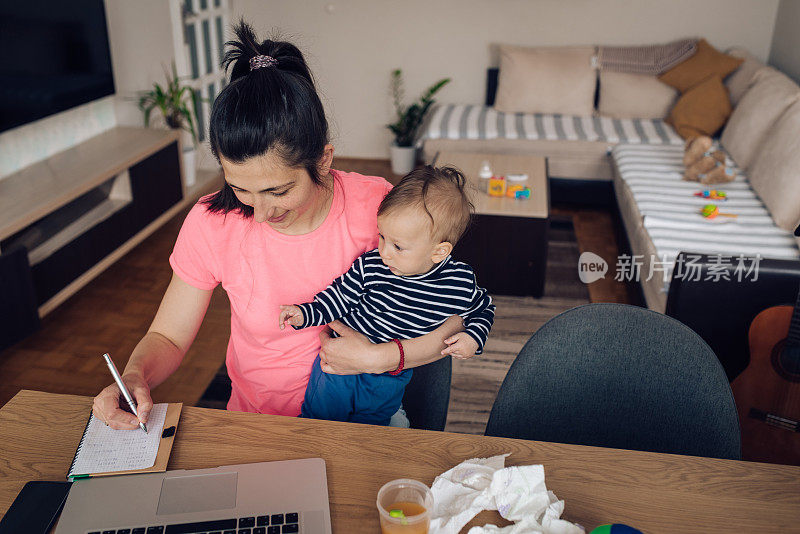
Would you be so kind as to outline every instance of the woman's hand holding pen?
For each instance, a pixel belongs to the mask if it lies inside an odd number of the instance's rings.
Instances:
[[[153,405],[148,384],[139,374],[124,374],[122,379],[137,404],[138,418],[131,413],[120,408],[120,401],[124,402],[119,387],[114,383],[105,388],[94,398],[93,409],[94,415],[104,422],[110,427],[116,430],[125,429],[134,429],[139,426],[139,422],[146,423]]]

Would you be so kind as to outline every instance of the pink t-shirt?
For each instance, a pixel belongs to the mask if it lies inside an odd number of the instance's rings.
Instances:
[[[201,202],[195,205],[184,222],[170,259],[173,270],[183,281],[205,291],[221,284],[228,294],[231,305],[231,335],[227,350],[226,362],[233,389],[227,409],[234,410],[294,416],[298,416],[313,362],[320,348],[319,333],[322,327],[314,327],[296,331],[290,327],[282,331],[278,327],[279,305],[311,301],[315,295],[348,269],[358,256],[377,247],[377,208],[391,186],[384,178],[332,171],[334,179],[334,194],[329,214],[320,226],[308,234],[292,236],[279,233],[267,224],[244,218],[236,213],[211,214]]]

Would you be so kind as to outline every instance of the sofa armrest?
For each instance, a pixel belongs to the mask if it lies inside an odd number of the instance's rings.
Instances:
[[[667,298],[666,313],[690,327],[706,341],[718,357],[731,381],[749,365],[749,350],[748,333],[750,325],[757,314],[768,307],[794,304],[800,287],[800,260],[763,259],[758,260],[750,259],[745,263],[750,273],[736,272],[736,257],[726,265],[722,265],[719,256],[681,252],[678,256]]]

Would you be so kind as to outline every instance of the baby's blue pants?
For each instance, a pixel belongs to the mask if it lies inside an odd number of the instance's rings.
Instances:
[[[404,391],[412,375],[412,370],[405,370],[396,376],[388,373],[378,374],[335,375],[322,372],[318,355],[312,367],[312,371],[301,409],[301,417],[382,425],[388,425],[391,418],[400,408]]]

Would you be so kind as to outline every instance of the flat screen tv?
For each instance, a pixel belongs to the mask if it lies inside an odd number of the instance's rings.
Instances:
[[[4,131],[115,93],[105,13],[103,0],[3,0],[0,4],[0,132]]]

